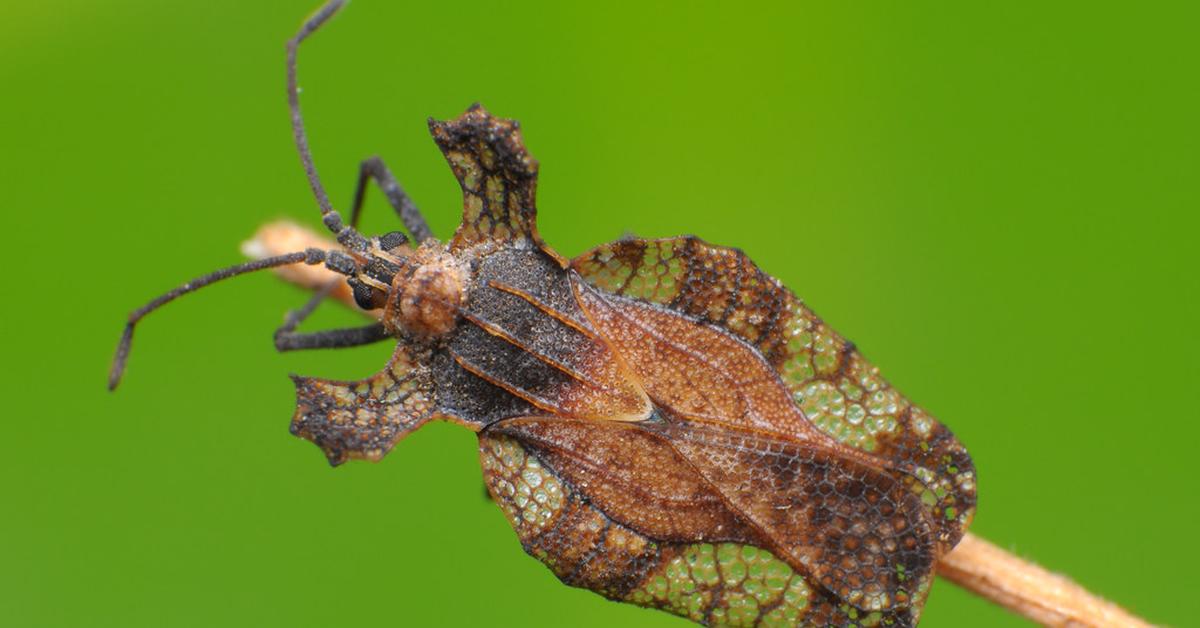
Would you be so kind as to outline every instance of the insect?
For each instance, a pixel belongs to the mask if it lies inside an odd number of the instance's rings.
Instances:
[[[395,354],[381,372],[358,382],[296,377],[297,405],[290,431],[317,444],[334,466],[351,459],[379,460],[412,431],[433,419],[451,420],[477,432],[485,484],[527,550],[565,582],[617,600],[665,610],[710,625],[915,625],[939,558],[955,546],[975,511],[974,470],[969,456],[951,432],[892,388],[856,349],[738,250],[714,246],[693,237],[619,240],[568,260],[546,245],[537,232],[535,199],[538,165],[521,142],[518,125],[474,105],[455,120],[428,124],[463,191],[463,220],[448,243],[440,243],[382,162],[369,159],[362,167],[350,222],[345,223],[325,193],[307,145],[295,83],[298,46],[341,7],[334,0],[308,19],[288,46],[288,90],[295,142],[325,223],[342,248],[310,249],[242,264],[199,277],[132,312],[116,352],[108,385],[115,389],[126,364],[135,326],[145,315],[177,297],[231,276],[291,264],[321,265],[343,276],[359,306],[374,313],[378,322],[358,328],[302,333],[295,330],[328,290],[320,292],[275,333],[278,350],[346,347],[381,341],[396,342]],[[355,227],[368,180],[381,186],[408,231],[366,238]]]

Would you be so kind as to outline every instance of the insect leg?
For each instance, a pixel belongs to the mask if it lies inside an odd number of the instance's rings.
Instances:
[[[352,206],[350,226],[357,229],[365,199],[366,186],[369,180],[374,180],[383,192],[407,229],[418,243],[432,237],[432,232],[415,204],[399,184],[382,160],[377,155],[365,160],[361,163]],[[320,290],[299,310],[289,312],[283,325],[275,333],[276,346],[279,351],[324,347],[305,344],[309,340],[298,340],[299,345],[280,345],[281,337],[290,340],[301,336],[293,333],[296,327],[305,320],[328,295],[341,279],[332,281]]]
[[[315,310],[343,279],[339,278],[332,280],[316,291],[306,304],[298,310],[292,310],[287,313],[284,324],[275,330],[274,335],[277,350],[284,351],[308,347],[293,347],[283,348],[280,344],[280,338],[297,336],[298,334],[293,333],[297,326],[312,314]],[[363,179],[361,175],[355,197],[354,210],[352,214],[351,226],[357,229],[357,222],[360,216],[361,201],[363,184]]]
[[[281,352],[308,349],[352,347],[376,342],[388,337],[381,323],[355,328],[336,329],[310,333],[299,333],[294,329],[310,315],[328,295],[341,279],[330,282],[316,292],[302,308],[288,312],[284,324],[275,331],[273,337],[276,349]]]
[[[297,350],[337,348],[345,348],[365,345],[381,341],[390,337],[384,328],[382,322],[365,326],[352,328],[341,328],[309,333],[302,333],[286,331],[282,328],[276,331],[274,339],[276,349],[281,352]]]
[[[421,243],[433,236],[432,232],[419,210],[378,155],[365,160],[361,163],[351,213],[351,225],[357,227],[363,204],[368,180],[374,180],[384,194],[402,222],[417,243]]]

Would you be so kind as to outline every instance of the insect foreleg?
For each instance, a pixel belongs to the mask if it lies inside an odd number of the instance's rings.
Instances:
[[[361,327],[334,329],[308,333],[295,332],[282,327],[275,332],[274,339],[276,349],[281,352],[311,349],[345,348],[370,344],[384,340],[390,337],[381,322]]]
[[[368,180],[373,180],[384,194],[405,227],[418,244],[434,236],[419,209],[403,189],[380,157],[374,156],[361,162],[351,213],[351,225],[357,227],[363,204]]]
[[[289,350],[280,347],[280,338],[289,335],[294,335],[295,330],[303,321],[307,319],[339,283],[340,278],[328,282],[314,293],[306,303],[298,310],[291,310],[286,313],[284,324],[275,330],[274,335],[277,350],[282,351]]]
[[[297,350],[332,348],[344,348],[369,344],[380,341],[388,337],[381,322],[361,327],[335,329],[309,333],[302,333],[294,331],[319,305],[342,279],[337,279],[328,283],[314,294],[303,307],[298,310],[289,311],[282,326],[275,330],[273,337],[276,350],[282,352]]]
[[[418,243],[432,237],[432,233],[420,211],[381,159],[376,155],[361,162],[352,205],[349,225],[357,230],[361,218],[368,180],[374,180],[384,194],[406,228]],[[322,288],[299,310],[290,311],[287,315],[284,325],[275,331],[276,348],[280,351],[326,347],[309,345],[297,346],[279,344],[282,338],[289,342],[302,335],[293,333],[295,328],[307,318],[342,280],[338,278]],[[355,346],[351,345],[333,345],[338,346]]]

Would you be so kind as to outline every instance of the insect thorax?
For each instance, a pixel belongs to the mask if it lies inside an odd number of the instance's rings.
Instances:
[[[407,259],[409,272],[397,273],[392,283],[382,320],[389,332],[397,335],[400,331],[418,338],[440,337],[453,331],[458,324],[459,312],[468,299],[470,273],[463,263],[448,251],[444,245],[431,240],[419,248]]]
[[[431,368],[440,405],[445,413],[481,427],[506,418],[534,415],[584,416],[595,417],[641,413],[648,404],[640,391],[631,391],[624,380],[625,374],[617,371],[610,351],[593,333],[572,291],[570,273],[540,249],[502,248],[472,263],[471,278],[457,328],[442,339],[442,349],[435,352]]]

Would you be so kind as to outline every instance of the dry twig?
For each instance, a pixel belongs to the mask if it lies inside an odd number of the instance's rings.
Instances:
[[[1022,559],[968,532],[952,552],[942,558],[938,566],[939,575],[967,590],[1039,623],[1049,626],[1125,627],[1132,628],[1150,626],[1147,622],[1136,617],[1114,604],[1089,592],[1065,576],[1050,572],[1037,565]]]
[[[1063,575],[1055,574],[968,533],[950,554],[943,557],[938,566],[939,575],[965,589],[1027,618],[1047,626],[1112,627],[1142,627],[1151,625],[1116,605],[1089,592]],[[273,256],[314,247],[326,249],[338,248],[337,244],[293,223],[283,221],[265,225],[241,248],[245,254],[254,258]],[[315,290],[342,277],[322,267],[299,264],[274,269],[284,280]],[[342,280],[330,296],[357,310],[350,290]]]

